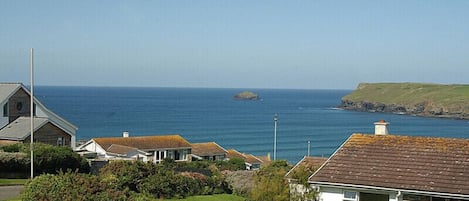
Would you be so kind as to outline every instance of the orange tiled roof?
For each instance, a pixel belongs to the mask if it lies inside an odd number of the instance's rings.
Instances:
[[[393,135],[375,135],[353,134],[323,166],[314,174],[310,177],[310,181],[314,183],[335,183],[387,188],[429,192],[446,193],[461,195],[469,195],[469,140],[465,139],[399,136]]]
[[[189,148],[191,147],[190,143],[183,138],[179,135],[166,135],[162,136],[150,136],[128,137],[120,137],[98,138],[94,138],[92,139],[104,149],[107,150],[110,146],[114,144],[123,146],[132,147],[136,148],[140,150],[149,150],[179,148]]]
[[[245,160],[245,156],[239,152],[233,149],[231,149],[227,150],[228,154],[227,152],[227,158],[240,158],[244,160]]]
[[[227,154],[227,150],[217,144],[218,143],[212,142],[208,142],[204,143],[193,143],[192,146],[192,154],[199,156],[207,156],[222,155]]]
[[[229,149],[231,150],[228,150],[227,158],[240,158],[242,159],[246,162],[252,164],[262,164],[262,161],[258,158],[254,156],[251,154],[244,154],[237,151],[233,149]]]
[[[134,150],[138,150],[137,148],[133,147],[125,146],[116,144],[112,144],[111,147],[110,145],[106,151],[111,153],[120,154],[125,154],[129,152]]]
[[[244,154],[245,156],[245,162],[247,162],[251,164],[261,164],[263,163],[262,160],[261,160],[253,155],[251,154]]]

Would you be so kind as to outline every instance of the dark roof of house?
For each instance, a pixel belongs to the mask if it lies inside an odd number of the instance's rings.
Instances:
[[[393,135],[377,135],[353,134],[320,169],[313,174],[310,178],[310,182],[314,183],[356,185],[416,191],[453,194],[458,195],[469,195],[469,140],[465,139],[399,136]]]
[[[313,172],[321,166],[327,159],[327,158],[322,157],[318,157],[306,156],[296,164],[286,175],[287,178],[289,178],[290,174],[297,170],[297,168],[302,167],[303,167],[307,170],[309,170]]]
[[[207,142],[205,143],[193,143],[192,145],[192,149],[191,153],[198,156],[209,156],[222,155],[227,154],[227,150],[217,144],[218,143],[212,142]]]
[[[114,144],[124,146],[136,148],[143,151],[148,150],[166,149],[179,148],[189,148],[191,147],[190,143],[183,138],[179,135],[166,135],[162,136],[150,136],[128,137],[119,137],[97,138],[92,139],[104,149],[107,150],[110,146]]]
[[[5,140],[11,140],[20,141],[26,139],[31,134],[30,129],[31,121],[30,117],[20,117],[15,120],[4,127],[0,129],[0,139]],[[46,124],[50,122],[48,118],[33,117],[34,127],[34,131],[38,130],[39,129]]]

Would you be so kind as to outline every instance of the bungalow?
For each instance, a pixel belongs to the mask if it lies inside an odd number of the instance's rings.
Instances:
[[[205,143],[193,143],[192,146],[192,155],[193,159],[198,160],[209,160],[213,161],[218,160],[225,160],[228,151],[216,143],[214,142],[207,142]]]
[[[0,145],[4,144],[19,143],[30,143],[30,114],[31,110],[30,103],[30,99],[31,95],[26,87],[20,83],[0,83],[0,139]],[[77,127],[46,108],[41,102],[34,97],[33,112],[34,118],[34,141],[49,144],[61,146],[69,146],[75,149],[75,140]]]
[[[226,150],[228,151],[227,156],[228,159],[235,158],[239,158],[244,160],[245,161],[246,169],[249,170],[255,170],[260,168],[263,163],[263,161],[257,157],[251,154],[247,154],[241,153],[233,149],[229,149],[231,150]]]
[[[352,134],[338,149],[308,180],[319,192],[318,200],[327,201],[412,201],[416,200],[433,201],[446,201],[469,200],[469,140],[463,139],[428,137],[418,137],[389,135],[387,130],[388,122],[380,121],[375,124],[375,134]]]
[[[161,161],[166,158],[172,159],[178,162],[189,161],[191,160],[190,153],[191,155],[191,144],[179,135],[146,136],[133,137],[129,137],[128,132],[124,132],[123,137],[94,138],[78,147],[79,151],[95,152],[98,158],[105,159],[135,160],[148,161],[156,163]]]

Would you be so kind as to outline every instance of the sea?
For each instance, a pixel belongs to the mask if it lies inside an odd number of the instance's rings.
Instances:
[[[348,111],[337,109],[342,97],[353,90],[305,90],[283,89],[228,89],[206,88],[164,88],[124,87],[92,87],[36,86],[34,95],[48,108],[78,127],[77,140],[86,140],[97,137],[120,137],[125,130],[132,136],[140,136],[178,134],[192,143],[205,142],[215,142],[227,149],[235,149],[241,152],[256,155],[274,155],[274,138],[276,133],[276,158],[286,160],[293,165],[307,155],[314,156],[328,157],[353,133],[374,133],[374,122],[382,119],[390,122],[389,133],[399,135],[448,137],[455,138],[469,138],[469,121],[463,120],[428,118],[405,115]],[[233,99],[233,95],[246,90],[252,91],[260,95],[261,99],[257,101],[242,101]],[[274,114],[278,114],[277,133],[274,132]]]

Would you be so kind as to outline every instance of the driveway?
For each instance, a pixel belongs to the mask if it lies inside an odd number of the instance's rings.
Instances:
[[[19,196],[21,191],[23,190],[24,186],[22,185],[16,185],[12,186],[0,186],[0,200],[4,200],[18,197]]]

